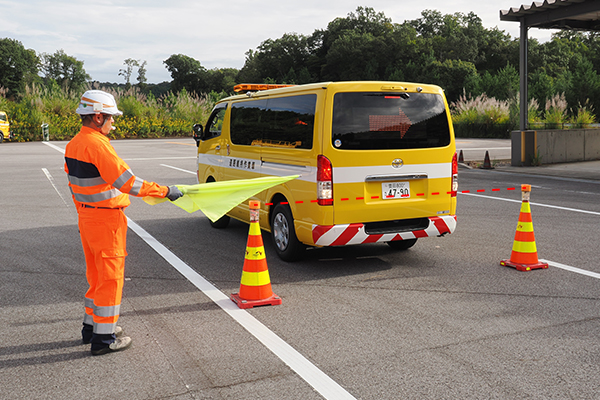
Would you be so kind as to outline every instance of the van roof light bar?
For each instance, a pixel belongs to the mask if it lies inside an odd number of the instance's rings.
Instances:
[[[260,91],[279,88],[296,86],[297,85],[277,84],[239,84],[234,86],[234,92],[239,93],[239,92]]]

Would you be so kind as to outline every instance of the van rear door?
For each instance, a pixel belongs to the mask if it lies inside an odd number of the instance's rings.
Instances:
[[[455,153],[455,145],[446,103],[440,88],[430,86],[430,90],[409,92],[381,91],[359,92],[340,92],[333,94],[331,134],[330,140],[324,140],[324,153],[332,163],[333,171],[334,224],[365,223],[385,223],[367,225],[386,228],[397,226],[399,230],[422,229],[427,222],[425,218],[455,213],[455,198],[451,196],[452,174],[452,160]],[[415,220],[407,223],[398,220]]]

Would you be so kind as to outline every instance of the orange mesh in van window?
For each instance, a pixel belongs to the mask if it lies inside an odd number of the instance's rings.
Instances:
[[[399,110],[399,115],[369,115],[369,127],[370,131],[397,131],[401,132],[401,138],[404,136],[412,124],[410,120],[400,108]]]

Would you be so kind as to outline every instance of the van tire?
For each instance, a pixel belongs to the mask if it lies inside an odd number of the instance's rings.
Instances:
[[[214,222],[209,219],[209,222],[212,228],[219,229],[226,229],[230,221],[230,217],[226,215],[222,217]],[[215,182],[215,179],[212,177],[208,177],[206,183]]]
[[[271,217],[271,234],[277,254],[282,260],[290,262],[301,259],[304,253],[305,245],[298,241],[295,231],[292,213],[289,205],[278,203],[274,208]]]
[[[416,237],[415,239],[411,239],[392,241],[386,242],[388,246],[395,250],[406,250],[410,248],[415,245],[417,241]]]

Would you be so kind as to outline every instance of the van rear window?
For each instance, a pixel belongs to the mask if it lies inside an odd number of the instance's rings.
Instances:
[[[403,149],[443,147],[450,144],[450,132],[446,110],[442,96],[436,94],[416,93],[403,93],[360,92],[356,93],[335,93],[333,108],[332,141],[334,148],[352,150]]]
[[[316,101],[316,95],[305,95],[239,102],[232,105],[230,130],[232,143],[240,145],[248,145],[268,147],[311,149],[313,144],[314,120]]]

